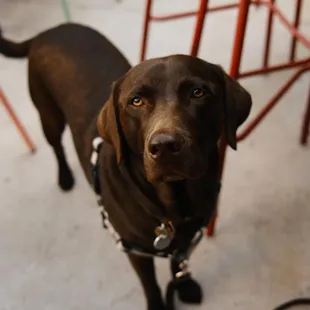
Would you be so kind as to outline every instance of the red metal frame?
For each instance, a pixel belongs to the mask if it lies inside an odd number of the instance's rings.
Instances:
[[[263,65],[265,69],[268,65],[269,61],[270,47],[270,43],[272,34],[272,30],[273,20],[274,15],[272,11],[273,10],[269,10],[268,17],[266,39],[264,56]],[[271,0],[273,4],[275,1],[275,0]]]
[[[191,55],[197,55],[200,44],[200,42],[204,26],[208,4],[209,1],[207,0],[201,0],[197,16],[196,26],[194,34],[191,52]]]
[[[181,18],[188,17],[197,16],[196,30],[194,34],[194,39],[192,43],[192,48],[191,55],[195,56],[196,54],[193,52],[198,52],[202,32],[206,13],[220,11],[228,9],[237,8],[239,4],[238,3],[231,3],[231,4],[208,7],[208,0],[200,0],[199,10],[174,14],[159,16],[154,16],[151,14],[153,2],[153,0],[146,0],[146,6],[144,20],[144,24],[142,44],[140,57],[140,61],[143,61],[145,59],[148,40],[150,22],[152,21],[156,22],[163,21],[168,21]],[[252,2],[257,4],[257,0]]]
[[[259,5],[264,5],[268,7],[271,13],[269,15],[268,19],[266,41],[264,57],[263,68],[250,71],[244,73],[240,73],[240,63],[242,55],[245,31],[246,31],[247,20],[250,3],[248,0],[240,0],[240,3],[237,22],[234,45],[231,62],[230,75],[235,79],[252,75],[270,72],[293,67],[302,66],[277,92],[257,115],[238,136],[238,141],[245,139],[267,115],[298,78],[305,72],[310,70],[310,59],[309,57],[300,61],[294,61],[297,40],[307,48],[310,50],[310,41],[298,31],[298,29],[294,28],[276,6],[275,0],[270,0],[260,1]],[[290,57],[294,56],[292,60],[287,63],[275,66],[268,67],[268,63],[270,51],[270,42],[272,29],[273,15],[276,15],[287,28],[290,31],[293,38]],[[301,137],[301,142],[304,146],[307,143],[308,139],[310,120],[310,94],[309,96],[305,116],[303,121]],[[222,142],[220,148],[220,176],[221,178],[225,164],[225,158],[227,146],[226,142]],[[218,215],[218,207],[207,229],[207,236],[213,236],[217,217]],[[301,1],[297,0],[297,6],[294,25],[298,26],[300,18],[301,8]]]
[[[0,99],[3,103],[4,106],[7,111],[9,116],[15,125],[17,129],[24,141],[30,152],[32,153],[36,151],[36,148],[20,121],[15,113],[8,100],[1,89],[0,90]]]
[[[301,60],[289,62],[290,63],[284,63],[277,65],[270,66],[263,68],[251,70],[241,73],[239,73],[238,77],[241,78],[252,76],[260,74],[265,74],[277,71],[285,70],[286,69],[298,67],[302,65],[306,65],[309,63],[310,59],[310,57]]]
[[[302,0],[297,0],[295,15],[294,24],[293,28],[297,29],[299,28],[301,11],[302,5]],[[290,55],[290,61],[291,61],[295,60],[296,52],[297,40],[295,36],[293,36],[292,39]]]
[[[276,0],[239,0],[239,2],[215,7],[208,7],[208,0],[200,0],[199,11],[195,11],[162,16],[151,16],[152,0],[147,0],[147,7],[145,17],[142,48],[141,53],[141,62],[145,57],[147,44],[149,25],[150,21],[164,21],[191,16],[197,16],[196,25],[192,43],[191,56],[197,56],[206,16],[207,13],[222,10],[234,8],[238,8],[238,15],[234,42],[231,60],[230,75],[235,79],[242,78],[259,74],[264,74],[285,69],[299,67],[298,71],[281,87],[264,107],[238,135],[238,141],[245,139],[268,114],[299,77],[306,72],[310,71],[310,57],[296,61],[296,46],[298,41],[310,50],[310,40],[303,35],[299,30],[300,19],[302,8],[302,0],[296,0],[296,10],[293,24],[284,16],[277,6]],[[263,58],[263,64],[262,68],[255,69],[244,72],[240,72],[240,67],[243,51],[244,41],[246,30],[250,5],[265,6],[269,11],[267,23],[265,48]],[[270,45],[273,27],[274,17],[278,18],[291,34],[292,37],[289,61],[278,65],[269,66]],[[303,146],[307,143],[309,135],[310,117],[310,90],[302,126],[300,142]],[[220,141],[219,146],[220,160],[219,179],[221,179],[224,170],[227,145],[224,136]],[[218,207],[207,229],[208,236],[213,236],[218,212]]]
[[[238,132],[237,140],[240,141],[244,140],[261,122],[269,113],[276,105],[279,101],[285,94],[290,88],[294,84],[303,73],[310,71],[310,63],[309,65],[302,67],[278,90],[270,100],[261,110],[247,125],[239,134]],[[306,115],[309,115],[310,112],[306,112]]]

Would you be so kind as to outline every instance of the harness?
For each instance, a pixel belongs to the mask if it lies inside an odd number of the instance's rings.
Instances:
[[[179,251],[177,250],[172,253],[165,252],[163,249],[153,248],[155,250],[146,249],[132,242],[130,242],[122,238],[117,232],[110,221],[109,216],[103,204],[101,196],[101,192],[99,174],[99,154],[104,140],[100,137],[95,137],[92,143],[93,149],[90,160],[91,171],[92,175],[93,187],[97,197],[97,203],[100,209],[103,227],[108,230],[114,240],[115,240],[117,248],[123,252],[146,257],[153,257],[170,258],[177,263],[180,271],[175,274],[173,282],[175,284],[183,281],[189,277],[190,273],[188,270],[188,260],[190,256],[203,237],[203,227],[208,223],[203,223],[201,228],[196,233],[192,239],[188,248],[184,251]],[[154,241],[154,248],[157,240],[159,240],[160,236],[167,237],[164,232],[170,228],[162,224],[155,229],[159,231],[159,233]],[[216,189],[216,194],[218,194],[220,190],[220,183],[218,183]]]

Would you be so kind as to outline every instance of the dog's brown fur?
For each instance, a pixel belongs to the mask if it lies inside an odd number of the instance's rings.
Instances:
[[[102,199],[114,227],[124,239],[149,249],[153,248],[154,228],[162,222],[171,221],[176,229],[175,238],[167,251],[187,249],[191,239],[205,218],[210,219],[215,207],[216,195],[214,191],[218,172],[218,155],[217,144],[223,130],[231,147],[236,149],[236,130],[245,120],[250,112],[251,97],[239,84],[231,79],[217,66],[190,56],[178,55],[148,60],[133,68],[116,48],[100,34],[89,28],[74,24],[66,24],[42,33],[30,40],[17,44],[3,38],[0,39],[0,52],[9,57],[29,57],[29,88],[32,99],[39,113],[44,133],[55,154],[59,168],[59,185],[64,191],[73,188],[74,180],[61,143],[61,137],[66,124],[70,127],[78,156],[88,181],[92,182],[89,164],[93,138],[100,134],[105,140],[99,158]],[[156,279],[153,259],[129,255],[130,260],[140,279],[147,299],[148,310],[166,310]],[[190,278],[177,287],[180,299],[186,302],[196,303],[201,301],[202,295],[200,286]],[[173,261],[171,267],[173,274],[179,269]],[[197,90],[203,94],[196,97]],[[135,99],[140,106],[134,105]]]

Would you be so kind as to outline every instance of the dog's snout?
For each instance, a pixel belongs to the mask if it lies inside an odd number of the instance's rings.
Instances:
[[[151,156],[155,159],[164,156],[176,155],[180,152],[182,148],[184,143],[184,139],[180,135],[164,133],[160,133],[155,135],[151,138],[149,145],[149,152]]]

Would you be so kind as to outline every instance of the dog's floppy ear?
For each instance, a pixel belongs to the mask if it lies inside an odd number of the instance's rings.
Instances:
[[[231,148],[235,150],[237,149],[237,140],[236,135],[238,127],[246,120],[250,113],[252,102],[251,95],[236,81],[231,78],[222,68],[218,66],[218,68],[221,72],[221,74],[223,79],[225,92],[224,93],[224,112],[225,132],[227,141]]]
[[[124,151],[125,143],[119,117],[119,106],[118,104],[120,87],[122,80],[121,79],[113,83],[111,93],[109,98],[100,112],[97,121],[97,128],[100,135],[103,139],[114,147],[116,154],[118,164],[121,164],[124,156]]]

